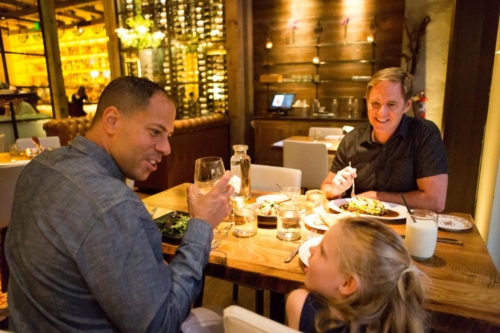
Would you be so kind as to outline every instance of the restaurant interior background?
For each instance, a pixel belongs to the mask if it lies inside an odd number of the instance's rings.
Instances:
[[[260,74],[282,73],[283,77],[303,82],[287,82],[273,89],[292,90],[310,103],[314,97],[323,95],[322,105],[329,105],[332,96],[352,95],[361,99],[367,81],[341,80],[329,82],[328,76],[333,72],[365,77],[388,64],[398,63],[407,69],[410,41],[404,27],[405,21],[415,46],[419,27],[427,16],[431,18],[422,37],[416,77],[416,91],[424,91],[428,99],[426,116],[441,128],[451,164],[447,209],[472,214],[496,265],[500,270],[500,131],[500,69],[495,51],[500,49],[498,29],[498,0],[481,0],[471,4],[464,0],[388,0],[384,1],[362,0],[303,1],[293,0],[207,0],[203,1],[161,0],[119,0],[115,1],[93,0],[25,0],[21,1],[0,1],[1,54],[0,79],[26,91],[38,92],[39,100],[35,103],[39,113],[30,120],[19,119],[20,134],[45,136],[41,127],[45,120],[38,118],[67,116],[67,101],[80,85],[85,86],[90,99],[85,111],[92,112],[101,90],[114,77],[129,74],[149,77],[174,95],[180,108],[178,118],[199,116],[216,112],[227,114],[231,120],[230,144],[244,142],[250,145],[250,155],[254,156],[255,138],[251,122],[255,116],[264,114],[273,85],[260,82]],[[151,41],[159,45],[126,45],[125,38],[119,39],[116,29],[123,28],[129,30],[126,20],[140,14],[146,17],[152,9],[154,25],[149,32],[165,32],[164,41]],[[329,52],[346,60],[371,58],[372,51],[374,62],[329,67],[312,64],[316,51],[320,62],[329,58]],[[286,57],[300,56],[301,66],[272,66],[277,54]],[[317,43],[346,43],[336,51],[314,47]],[[9,118],[1,118],[0,131],[7,134],[12,132]],[[389,38],[384,39],[384,30],[394,29]],[[192,26],[193,35],[182,30]],[[312,49],[301,48],[297,45],[313,45]],[[272,48],[265,47],[270,40]]]

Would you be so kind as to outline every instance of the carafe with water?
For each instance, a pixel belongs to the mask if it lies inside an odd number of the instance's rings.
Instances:
[[[239,189],[235,186],[235,191],[233,195],[233,200],[239,202],[243,202],[251,197],[251,188],[250,184],[251,174],[251,161],[250,157],[246,153],[248,146],[246,145],[239,144],[237,145],[233,145],[234,154],[231,158],[230,165],[232,177],[237,177],[239,180]]]

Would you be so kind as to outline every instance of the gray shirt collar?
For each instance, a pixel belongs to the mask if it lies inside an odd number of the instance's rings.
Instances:
[[[79,135],[75,137],[70,145],[70,149],[75,149],[84,154],[92,158],[98,162],[104,168],[109,171],[110,175],[114,178],[119,179],[124,181],[125,177],[119,168],[115,161],[102,147],[95,143]]]

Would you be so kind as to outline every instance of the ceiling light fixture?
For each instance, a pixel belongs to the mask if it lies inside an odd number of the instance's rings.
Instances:
[[[126,23],[131,29],[120,28],[115,30],[122,43],[125,48],[134,47],[140,49],[152,47],[155,48],[159,47],[159,46],[166,35],[162,31],[151,32],[151,28],[153,25],[153,21],[149,19],[149,17],[144,18],[142,14],[141,5],[142,5],[140,0],[135,0],[136,13],[135,17],[131,17],[126,20]]]

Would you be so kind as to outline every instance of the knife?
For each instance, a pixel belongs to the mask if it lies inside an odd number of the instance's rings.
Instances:
[[[449,238],[439,238],[438,236],[437,241],[438,242],[452,244],[457,245],[464,246],[464,243],[461,241],[455,239]]]
[[[445,243],[456,245],[464,246],[464,244],[463,242],[456,239],[448,238],[442,238],[438,237],[436,242]],[[402,238],[405,238],[405,235],[401,235]]]

